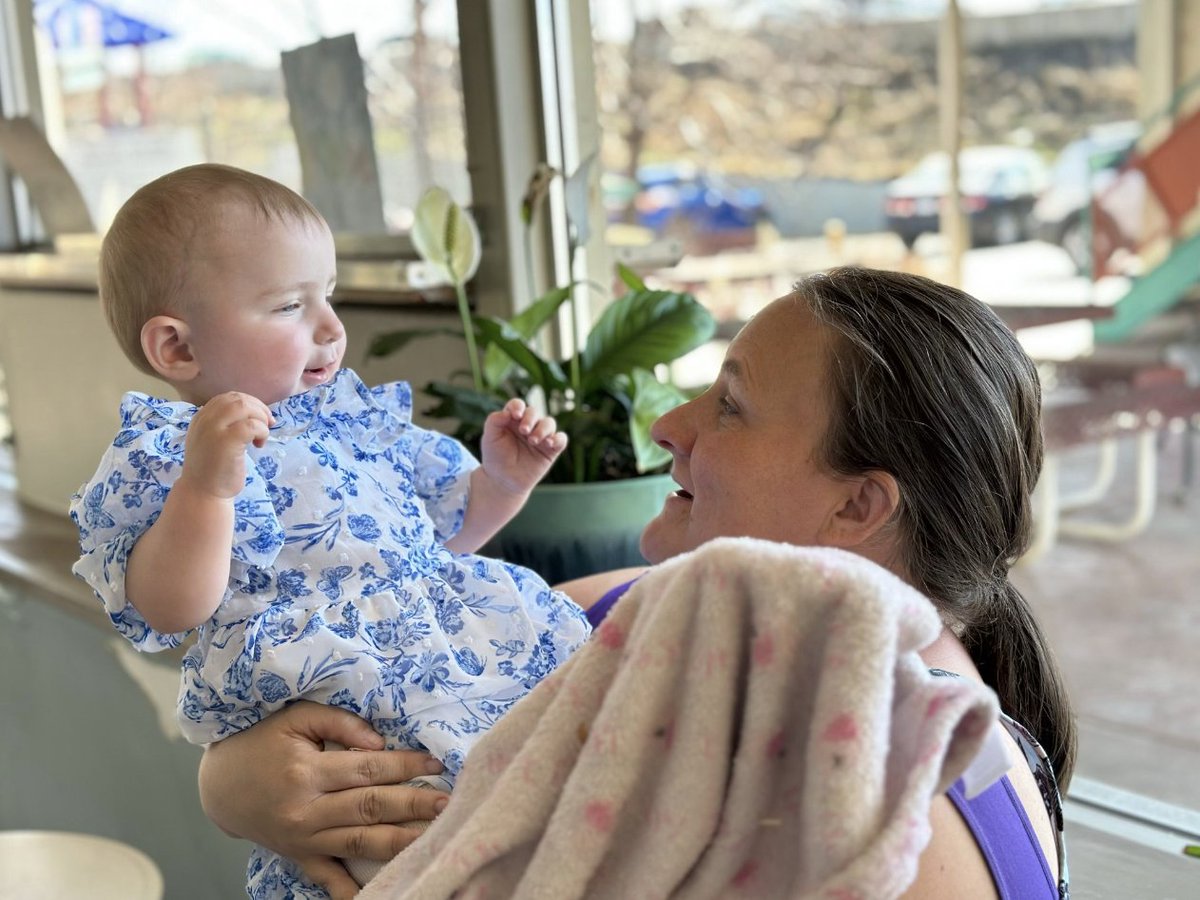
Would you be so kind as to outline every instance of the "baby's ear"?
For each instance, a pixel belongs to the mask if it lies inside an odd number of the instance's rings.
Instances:
[[[159,315],[152,318],[144,324],[141,333],[141,345],[147,360],[159,375],[170,383],[181,383],[193,380],[199,373],[199,366],[189,343],[189,329],[187,323],[177,318]]]

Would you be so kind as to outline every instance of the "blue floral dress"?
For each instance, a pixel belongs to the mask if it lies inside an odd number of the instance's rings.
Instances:
[[[512,564],[447,550],[443,543],[459,531],[465,514],[469,475],[478,464],[456,439],[413,425],[411,389],[403,382],[370,388],[345,368],[331,382],[272,406],[275,423],[264,448],[247,447],[245,488],[236,499],[231,575],[222,603],[184,656],[178,715],[186,739],[201,744],[221,740],[299,698],[342,707],[366,718],[393,748],[426,749],[442,760],[452,781],[474,741],[586,639],[590,628],[582,611],[532,572]],[[126,558],[139,537],[155,521],[182,465],[186,432],[197,407],[131,392],[122,400],[120,431],[93,478],[74,498],[70,513],[79,529],[82,555],[73,570],[93,588],[117,630],[141,650],[156,651],[178,646],[187,636],[153,631],[124,596]],[[250,865],[251,897],[325,896],[317,886],[305,886],[290,863],[258,847]]]

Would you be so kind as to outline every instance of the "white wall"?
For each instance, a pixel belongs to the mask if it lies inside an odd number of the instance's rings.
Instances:
[[[117,431],[119,402],[126,391],[135,390],[171,397],[166,385],[137,371],[122,354],[108,328],[95,294],[24,289],[0,289],[0,366],[5,374],[14,437],[18,493],[22,500],[42,509],[65,515],[72,493],[89,479]],[[364,363],[365,350],[375,333],[398,328],[458,327],[457,313],[447,310],[420,311],[358,307],[339,310],[349,336],[345,364],[357,370],[369,385],[404,378],[418,390],[431,378],[443,378],[466,365],[464,343],[454,338],[437,338],[412,344],[397,355]],[[423,400],[417,396],[417,421]]]

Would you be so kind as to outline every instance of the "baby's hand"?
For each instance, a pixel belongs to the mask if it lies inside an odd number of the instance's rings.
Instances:
[[[237,392],[227,392],[213,397],[198,410],[190,423],[185,445],[185,459],[180,481],[187,479],[192,488],[218,498],[229,499],[238,495],[245,485],[245,468],[244,457],[246,446],[251,443],[259,447],[265,444],[273,418],[267,406],[255,397]]]
[[[546,474],[567,445],[567,435],[558,431],[553,417],[543,416],[519,398],[513,398],[502,409],[492,413],[486,418],[481,446],[482,465],[487,475],[503,488],[514,493],[528,493]]]

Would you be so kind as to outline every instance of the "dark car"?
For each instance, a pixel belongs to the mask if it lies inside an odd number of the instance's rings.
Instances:
[[[1078,270],[1086,271],[1090,264],[1087,215],[1093,197],[1111,183],[1117,171],[1141,135],[1141,125],[1136,122],[1118,122],[1093,127],[1085,136],[1065,145],[1052,166],[1049,186],[1032,209],[1036,236],[1040,239],[1060,246],[1065,250]]]
[[[972,245],[1011,243],[1028,238],[1031,232],[1030,214],[1038,196],[1048,183],[1047,169],[1038,154],[1030,149],[1000,145],[965,148],[959,154],[961,203],[968,220]],[[927,155],[916,167],[887,185],[885,207],[887,226],[911,248],[921,234],[937,232],[940,226],[940,214],[949,185],[949,157],[939,152]]]
[[[756,189],[736,186],[719,174],[682,162],[644,165],[638,168],[636,183],[615,174],[606,174],[602,182],[610,220],[619,220],[628,204],[632,200],[634,222],[661,237],[676,237],[682,239],[690,252],[706,252],[727,247],[752,245],[755,241],[757,225],[763,217],[764,207],[761,195]]]

